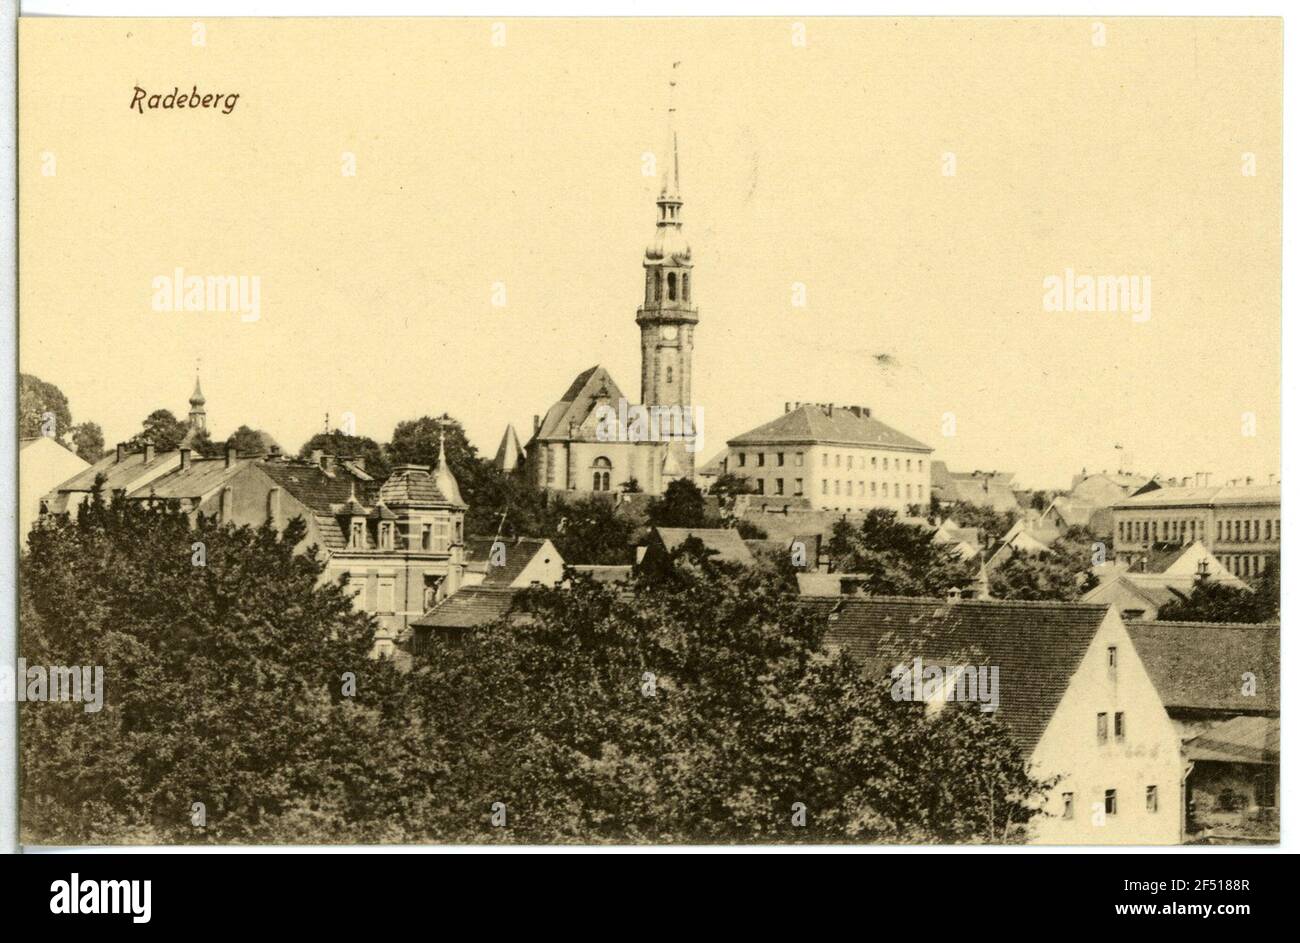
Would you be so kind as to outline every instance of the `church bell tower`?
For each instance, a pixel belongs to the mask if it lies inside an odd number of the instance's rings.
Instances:
[[[654,240],[646,249],[643,265],[645,276],[643,304],[638,308],[636,319],[641,335],[641,403],[646,406],[680,407],[689,412],[691,401],[693,336],[699,312],[693,301],[694,291],[691,252],[682,232],[683,225],[675,110],[670,101],[669,114],[670,163],[664,168],[662,187],[657,202],[657,219]],[[672,450],[680,475],[693,477],[694,455],[675,442]],[[675,80],[670,83],[670,99],[676,84]]]

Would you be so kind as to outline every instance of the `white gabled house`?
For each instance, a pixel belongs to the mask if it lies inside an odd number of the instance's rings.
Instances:
[[[828,619],[827,643],[861,659],[869,671],[883,671],[880,656],[887,635],[892,639],[889,661],[906,664],[918,656],[928,664],[979,665],[998,668],[997,714],[1007,725],[1037,777],[1056,780],[1030,827],[1029,840],[1049,844],[1178,844],[1182,839],[1183,814],[1181,738],[1115,607],[1077,603],[953,600],[892,597],[843,597],[837,600],[816,600]],[[916,639],[917,651],[905,652],[908,638]]]

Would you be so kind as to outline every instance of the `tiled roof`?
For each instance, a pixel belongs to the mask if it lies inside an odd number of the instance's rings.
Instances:
[[[818,443],[859,445],[932,452],[931,447],[892,428],[875,418],[857,414],[847,408],[835,407],[829,416],[825,410],[816,404],[804,404],[763,425],[728,441],[727,445],[735,447],[748,445]]]
[[[509,612],[520,590],[498,587],[473,586],[465,587],[443,600],[418,619],[411,623],[412,627],[437,629],[458,628],[472,628],[487,624]]]
[[[1166,487],[1138,495],[1128,497],[1113,506],[1117,509],[1158,508],[1158,507],[1241,506],[1280,504],[1281,485],[1265,485],[1207,487]]]
[[[193,459],[187,469],[178,468],[129,494],[131,498],[186,499],[199,499],[211,493],[250,464],[247,460],[237,460],[228,467],[224,459]]]
[[[354,494],[361,503],[369,505],[374,502],[376,488],[374,482],[362,480],[352,474],[342,465],[336,466],[332,475],[327,474],[319,465],[310,463],[288,462],[261,462],[258,467],[298,500],[317,514],[331,515]]]
[[[1236,711],[1242,713],[1274,713],[1279,710],[1280,664],[1280,633],[1278,624],[1193,623],[1156,621],[1142,622],[1127,622],[1128,629],[1145,667],[1168,709]],[[1244,676],[1247,672],[1255,677],[1255,694],[1243,694]]]
[[[755,559],[737,530],[722,528],[676,528],[660,527],[653,529],[668,552],[673,552],[692,536],[700,539],[706,548],[716,552],[716,556],[712,558],[718,561],[754,565]]]
[[[1109,611],[1107,606],[1053,602],[946,600],[904,597],[849,597],[836,600],[807,600],[828,618],[827,645],[834,645],[869,665],[905,663],[918,656],[930,662],[990,665],[999,668],[999,704],[997,713],[1025,749],[1033,749],[1048,724],[1091,642]],[[890,635],[899,647],[891,649],[882,644]]]
[[[617,404],[623,394],[607,370],[597,364],[577,376],[560,400],[549,409],[536,436],[537,439],[567,438],[570,422],[581,426],[593,411],[598,400],[598,394],[603,392],[611,404]]]
[[[452,504],[460,505],[459,495],[445,494],[426,465],[398,465],[379,489],[379,498],[390,507],[426,507]]]
[[[501,538],[505,549],[503,566],[490,566],[490,551],[497,538],[485,537],[470,537],[465,540],[464,553],[467,570],[484,574],[483,586],[509,586],[548,543],[545,538]]]
[[[1188,760],[1275,765],[1279,764],[1280,734],[1280,718],[1257,716],[1238,716],[1215,725],[1184,744],[1185,755]]]

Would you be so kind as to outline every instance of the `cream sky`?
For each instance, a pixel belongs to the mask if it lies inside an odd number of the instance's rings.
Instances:
[[[704,408],[705,458],[794,399],[869,405],[880,419],[930,444],[952,468],[1013,470],[1024,485],[1061,487],[1078,468],[1116,468],[1121,443],[1138,471],[1261,478],[1280,469],[1280,20],[1107,20],[1103,46],[1090,19],[965,20],[807,19],[805,46],[797,46],[790,20],[506,20],[503,46],[490,20],[207,20],[198,46],[192,20],[23,20],[20,25],[20,367],[62,387],[77,419],[99,421],[109,443],[125,438],[158,406],[183,415],[199,357],[211,428],[220,437],[246,422],[294,449],[331,416],[354,413],[358,432],[385,441],[398,420],[449,411],[490,455],[509,421],[523,437],[581,369],[604,363],[631,399],[639,395],[638,305],[659,182],[642,174],[646,152],[663,157],[669,66],[680,60],[678,107],[685,227],[695,258],[695,401]],[[151,281],[180,267],[190,274],[260,276],[261,319],[247,324],[235,313],[153,311]],[[1076,274],[1150,276],[1152,315],[1044,311],[1044,278]],[[131,111],[134,86],[240,94],[234,110]],[[806,285],[807,307],[792,305],[792,284]],[[355,154],[356,176],[343,175],[344,153]],[[1244,153],[1254,154],[1255,176],[1242,175]],[[491,304],[499,281],[507,304]]]

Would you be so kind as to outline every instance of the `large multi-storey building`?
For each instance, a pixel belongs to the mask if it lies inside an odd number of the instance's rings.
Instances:
[[[724,472],[747,478],[758,495],[775,498],[803,498],[814,509],[853,511],[882,507],[904,512],[912,505],[930,506],[930,447],[874,419],[868,407],[788,402],[783,416],[729,440]]]
[[[1154,548],[1163,545],[1181,546],[1199,540],[1229,572],[1238,577],[1250,578],[1260,575],[1270,562],[1275,562],[1280,552],[1280,484],[1256,485],[1248,484],[1217,487],[1166,487],[1129,497],[1114,504],[1114,549],[1117,562],[1128,565],[1138,562]]]

